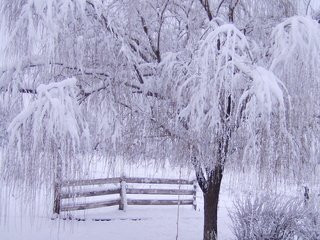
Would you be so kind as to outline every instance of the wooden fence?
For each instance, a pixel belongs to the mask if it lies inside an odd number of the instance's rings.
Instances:
[[[63,211],[70,211],[90,209],[118,205],[120,210],[125,210],[128,205],[193,205],[193,208],[196,209],[196,199],[197,185],[196,181],[180,179],[145,178],[107,178],[103,179],[77,180],[65,181],[59,184],[55,184],[54,197],[54,213],[59,214]],[[120,195],[114,200],[108,200],[84,203],[65,204],[61,203],[63,199],[74,199],[84,197],[106,196],[107,195]],[[128,196],[133,194],[138,195],[144,194],[151,195],[191,196],[187,199],[167,199],[136,199],[128,198]],[[140,184],[157,185],[155,186],[164,185],[176,185],[176,188],[142,188]],[[105,189],[89,190],[82,190],[81,187],[90,186],[96,186],[98,185],[106,185]],[[181,189],[182,185],[191,187],[188,189]],[[80,190],[74,190],[78,187]],[[113,184],[113,187],[109,186]]]

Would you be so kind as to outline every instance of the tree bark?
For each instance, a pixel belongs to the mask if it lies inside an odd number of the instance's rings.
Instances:
[[[61,211],[61,197],[62,179],[62,160],[61,155],[62,154],[58,153],[56,159],[56,163],[54,188],[54,204],[53,213],[59,215]],[[60,147],[58,148],[59,150],[57,151],[60,151]]]
[[[217,224],[218,218],[218,207],[219,197],[224,168],[227,152],[228,154],[229,140],[231,135],[228,130],[224,132],[229,133],[218,141],[219,146],[216,157],[217,161],[214,163],[212,171],[207,169],[204,171],[203,167],[201,167],[201,163],[197,160],[197,156],[198,150],[194,147],[192,150],[193,153],[192,162],[194,166],[198,183],[203,193],[204,199],[204,223],[203,240],[217,240],[218,238]],[[228,107],[226,118],[230,116],[231,107]],[[231,101],[227,104],[230,105]]]
[[[219,199],[220,189],[222,178],[223,168],[221,165],[217,165],[211,178],[208,179],[207,191],[203,192],[204,200],[204,231],[203,240],[216,240],[218,239],[217,235],[217,231],[218,209],[218,205]]]

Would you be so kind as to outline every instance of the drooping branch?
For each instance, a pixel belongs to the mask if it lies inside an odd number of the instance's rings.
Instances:
[[[15,178],[23,181],[31,186],[37,187],[37,184],[46,184],[51,185],[54,179],[56,170],[63,161],[63,166],[67,169],[78,166],[78,162],[73,157],[69,158],[71,154],[80,153],[85,145],[83,144],[87,138],[87,124],[82,114],[78,103],[76,99],[76,91],[77,87],[75,78],[69,78],[59,82],[53,82],[46,85],[42,84],[37,87],[37,94],[12,121],[8,128],[9,138],[7,153],[9,161],[3,163],[10,171],[4,175],[7,180]],[[30,137],[21,138],[21,135],[26,135]],[[16,169],[11,169],[11,167],[13,163]],[[28,172],[28,174],[18,174],[22,172]],[[43,158],[47,160],[43,162]],[[13,147],[16,150],[12,151]]]

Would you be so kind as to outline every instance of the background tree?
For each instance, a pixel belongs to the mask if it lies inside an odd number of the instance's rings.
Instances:
[[[292,17],[279,24],[274,30],[272,34],[272,45],[270,49],[271,57],[270,65],[270,70],[277,74],[284,82],[291,97],[290,99],[292,107],[290,113],[290,132],[294,137],[295,151],[291,151],[289,155],[291,159],[296,159],[296,162],[311,163],[311,165],[306,164],[305,167],[311,167],[311,169],[305,169],[302,173],[313,171],[319,162],[319,152],[316,146],[319,144],[319,88],[319,84],[320,48],[319,41],[320,37],[319,24],[315,20],[310,17]],[[314,176],[303,174],[298,177],[303,181],[310,181],[309,177]]]

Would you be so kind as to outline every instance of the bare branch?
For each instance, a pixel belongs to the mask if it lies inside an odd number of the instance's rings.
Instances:
[[[311,2],[311,0],[309,0],[307,3],[306,10],[305,14],[307,15],[308,14]]]
[[[213,18],[213,16],[210,9],[209,0],[199,0],[201,4],[205,10],[209,19],[210,22]]]
[[[156,48],[153,43],[152,37],[150,35],[148,27],[144,18],[140,13],[138,10],[138,13],[140,18],[144,33],[145,33],[148,39],[149,43],[150,46],[155,56],[153,57],[159,62],[162,60],[160,59],[159,58],[159,54]]]
[[[226,0],[221,0],[221,1],[218,6],[216,12],[215,17],[217,17],[222,6],[225,1]]]

